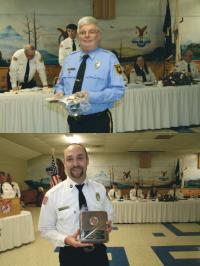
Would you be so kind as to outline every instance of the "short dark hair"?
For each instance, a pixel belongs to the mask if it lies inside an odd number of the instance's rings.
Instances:
[[[0,176],[5,176],[5,172],[4,171],[0,171]]]
[[[66,29],[77,30],[77,25],[75,24],[71,24],[73,23],[69,24],[66,26]]]

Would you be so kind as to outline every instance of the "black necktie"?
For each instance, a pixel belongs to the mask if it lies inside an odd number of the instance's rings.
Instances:
[[[24,83],[28,83],[29,76],[30,68],[29,59],[27,62],[25,74],[24,79]]]
[[[116,198],[116,194],[114,190],[113,198]]]
[[[4,184],[0,184],[0,194],[4,194],[3,193],[2,185]]]
[[[136,198],[138,195],[138,190],[136,188]]]
[[[188,66],[188,73],[191,73],[191,68],[189,63]]]
[[[72,51],[76,51],[76,46],[74,38],[72,41]]]
[[[146,82],[147,81],[145,72],[142,68],[141,70],[142,78],[143,78],[143,82]]]
[[[88,59],[89,55],[87,54],[82,57],[82,61],[79,67],[75,82],[74,85],[72,94],[73,93],[75,93],[81,91],[83,81],[84,77],[84,75],[86,67],[86,60]]]
[[[80,185],[76,185],[77,190],[78,188],[79,194],[79,207],[80,211],[83,207],[87,207],[87,203],[84,195],[82,191],[82,187],[83,189],[84,184]]]

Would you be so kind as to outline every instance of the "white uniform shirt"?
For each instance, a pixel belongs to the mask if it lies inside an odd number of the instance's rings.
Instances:
[[[188,64],[185,60],[181,60],[175,67],[175,71],[188,73]],[[200,74],[198,70],[197,65],[193,62],[190,63],[191,74],[193,78],[199,78],[200,76]]]
[[[115,192],[114,188],[113,188],[109,190],[108,195],[110,199],[111,200],[112,200],[116,198],[116,199],[120,199],[121,197],[121,193],[120,189],[117,189]]]
[[[138,187],[137,192],[137,196],[136,195],[136,190],[134,187],[132,190],[131,188],[129,195],[131,200],[133,200],[137,197],[137,198],[144,198],[141,188],[140,190]]]
[[[18,183],[13,181],[12,183],[11,181],[11,184],[13,188],[13,189],[15,192],[15,197],[16,197],[20,198],[21,196],[20,188],[19,187]]]
[[[15,194],[16,194],[13,188],[8,182],[4,182],[2,185],[2,189],[3,193],[1,196],[3,198],[15,198]]]
[[[69,37],[67,38],[60,43],[59,52],[59,62],[60,66],[62,66],[64,62],[64,58],[70,54],[73,50],[72,48],[73,42],[71,38]],[[76,51],[79,50],[79,44],[77,39],[74,39],[76,47]]]
[[[79,201],[78,197],[79,193],[78,189],[75,187],[76,183],[72,181],[68,176],[67,179],[55,186],[47,192],[43,201],[40,214],[38,227],[42,234],[42,236],[53,242],[55,246],[59,246],[61,247],[65,246],[64,240],[67,236],[75,233],[79,227],[79,217],[80,213],[79,206]],[[103,185],[94,181],[86,179],[82,190],[86,199],[89,212],[90,211],[106,211],[108,215],[108,220],[112,220],[112,205],[106,195],[106,191]]]
[[[130,83],[137,83],[138,81],[142,81],[142,77],[141,76],[137,76],[137,73],[136,75],[135,69],[132,69],[130,73]],[[153,84],[156,80],[155,74],[153,72],[149,66],[148,68],[148,73],[149,71],[148,75],[145,70],[144,70],[146,77],[147,82],[153,82]]]
[[[17,80],[19,83],[23,83],[26,69],[27,62],[28,60],[24,52],[24,49],[19,49],[21,50],[16,51],[12,57],[11,63],[10,66],[10,71],[9,71],[11,83],[13,88],[17,87]],[[43,85],[43,86],[47,86],[47,80],[44,63],[41,54],[37,51],[35,51],[35,55],[34,58],[29,61],[30,66],[29,77],[28,81],[31,81],[35,75],[36,71],[38,72]]]

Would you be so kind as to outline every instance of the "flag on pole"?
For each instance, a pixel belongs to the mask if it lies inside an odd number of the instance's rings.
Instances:
[[[170,9],[169,0],[167,0],[166,12],[164,22],[163,28],[163,32],[165,37],[165,44],[164,42],[165,50],[165,57],[168,58],[173,54],[172,43],[172,38],[171,21],[171,13]]]
[[[58,173],[58,168],[55,160],[53,154],[52,154],[51,169],[51,175],[50,186],[52,187],[58,184],[60,181]]]
[[[176,185],[180,185],[180,163],[178,158],[175,169],[175,181]]]
[[[174,27],[173,31],[174,35],[174,41],[176,49],[175,62],[176,64],[180,61],[181,57],[180,40],[180,32],[179,27],[180,23],[179,12],[179,0],[176,0],[175,12],[174,23]]]

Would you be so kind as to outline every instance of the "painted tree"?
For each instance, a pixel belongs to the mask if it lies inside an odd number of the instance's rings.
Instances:
[[[43,27],[38,25],[35,12],[33,14],[33,38],[35,49],[37,49],[37,48],[38,41],[40,37],[39,30]]]
[[[23,32],[27,35],[28,43],[29,45],[31,42],[31,35],[32,31],[31,28],[31,24],[30,20],[28,16],[25,16],[26,20],[26,22],[24,24],[26,28]]]

